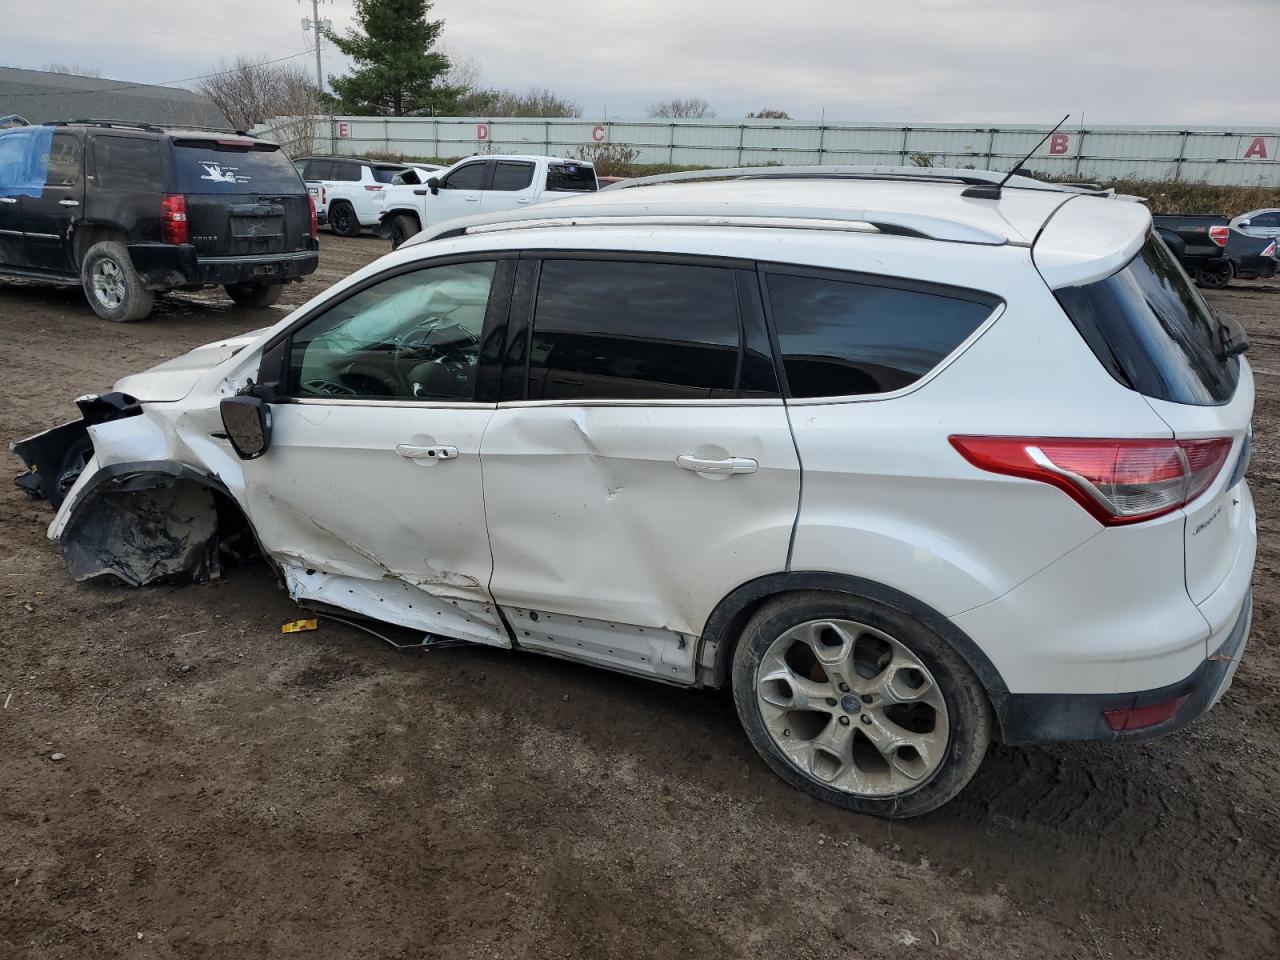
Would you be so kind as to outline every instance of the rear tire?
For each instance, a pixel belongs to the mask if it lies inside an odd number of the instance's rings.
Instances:
[[[227,284],[224,288],[226,293],[236,304],[246,307],[266,307],[276,303],[281,297],[284,285],[252,282],[240,282],[242,283]]]
[[[132,263],[125,245],[118,241],[103,241],[92,245],[84,256],[81,266],[81,282],[90,306],[99,317],[116,322],[131,322],[145,318],[151,312],[154,302],[154,294],[146,288]]]
[[[396,249],[413,236],[420,232],[420,228],[416,220],[408,214],[398,214],[391,217],[390,230],[392,249]]]
[[[769,600],[749,621],[735,650],[732,673],[734,701],[748,737],[770,767],[787,782],[817,798],[855,812],[888,818],[907,818],[934,810],[959,793],[979,768],[993,734],[993,713],[984,688],[967,664],[947,641],[901,610],[865,597],[808,591]]]
[[[1195,278],[1197,285],[1211,289],[1222,289],[1230,284],[1235,275],[1234,266],[1229,260],[1219,267],[1213,270],[1204,270],[1198,271]]]
[[[334,233],[347,237],[354,237],[360,234],[361,226],[353,207],[345,201],[339,201],[330,205],[328,213],[329,226]]]

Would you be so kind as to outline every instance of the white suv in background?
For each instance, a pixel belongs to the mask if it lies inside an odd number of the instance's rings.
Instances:
[[[318,216],[336,233],[343,236],[357,236],[364,226],[376,226],[382,209],[384,192],[397,175],[412,168],[407,164],[346,157],[308,157],[295,162],[317,205]]]
[[[427,179],[425,186],[413,188],[394,187],[384,196],[379,234],[391,238],[393,249],[421,230],[458,217],[499,212],[594,192],[599,188],[594,166],[590,162],[565,158],[533,155],[487,155],[467,158]]]
[[[1144,206],[1095,192],[966,170],[783,168],[706,172],[618,186],[548,206],[447,221],[351,276],[269,329],[218,343],[117,383],[117,393],[79,400],[85,418],[14,446],[33,470],[18,483],[59,507],[50,531],[77,580],[109,573],[130,584],[217,576],[222,541],[257,542],[294,599],[443,636],[561,657],[682,686],[731,689],[748,738],[785,780],[832,804],[884,817],[920,815],[952,798],[977,770],[990,741],[1135,740],[1180,729],[1209,710],[1232,679],[1250,627],[1256,520],[1245,480],[1255,390],[1241,331],[1213,313],[1155,233]]]

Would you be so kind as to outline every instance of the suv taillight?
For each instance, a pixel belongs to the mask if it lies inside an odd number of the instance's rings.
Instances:
[[[1211,240],[1219,247],[1225,247],[1230,233],[1230,226],[1213,226],[1209,228],[1208,234]]]
[[[184,244],[189,242],[189,231],[187,215],[187,208],[185,196],[180,194],[165,194],[162,199],[161,242],[172,244]]]
[[[983,470],[1048,483],[1062,490],[1104,525],[1112,526],[1148,520],[1174,511],[1202,494],[1219,474],[1233,445],[1230,438],[1183,440],[1077,439],[1018,437],[951,436],[950,442],[969,462]]]
[[[310,225],[310,237],[313,239],[318,239],[318,220],[316,204],[314,198],[308,194]]]

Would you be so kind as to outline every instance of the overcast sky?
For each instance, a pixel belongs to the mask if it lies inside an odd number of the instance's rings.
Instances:
[[[1280,0],[701,0],[642,0],[624,4],[600,0],[555,4],[527,0],[438,0],[432,15],[446,20],[444,39],[450,52],[478,63],[483,84],[520,89],[543,85],[580,103],[588,118],[643,116],[648,102],[671,96],[701,95],[726,119],[764,106],[785,110],[797,119],[867,121],[1045,122],[1069,112],[1087,122],[1280,126]],[[308,0],[69,0],[38,6],[28,0],[0,0],[4,65],[35,68],[54,62],[91,68],[112,79],[164,83],[208,72],[239,52],[285,57],[309,48],[300,20],[311,12]],[[320,8],[340,31],[352,23],[352,0],[337,0]],[[325,73],[340,72],[344,64],[330,50]]]

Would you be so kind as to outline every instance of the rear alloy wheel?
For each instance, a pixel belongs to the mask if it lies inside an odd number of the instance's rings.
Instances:
[[[252,282],[240,282],[242,283],[227,284],[224,289],[229,297],[240,306],[251,307],[264,307],[272,305],[280,299],[283,289],[283,284],[276,283],[272,284]]]
[[[406,214],[398,214],[392,217],[390,224],[390,233],[393,250],[398,248],[407,240],[420,231],[417,221],[412,217]]]
[[[100,317],[117,322],[128,322],[142,319],[150,313],[154,302],[154,294],[146,289],[141,278],[133,266],[125,245],[117,241],[104,241],[95,244],[87,251],[81,265],[81,281],[89,304]]]
[[[330,205],[328,220],[330,227],[336,234],[347,237],[357,236],[360,232],[361,226],[353,208],[348,202],[338,202]]]
[[[1230,284],[1235,275],[1234,266],[1229,260],[1212,270],[1202,270],[1197,272],[1195,279],[1198,285],[1210,289],[1219,289],[1224,288]]]
[[[748,736],[772,768],[791,784],[823,800],[862,813],[886,817],[911,817],[937,808],[963,789],[980,764],[992,735],[991,709],[979,680],[947,642],[903,612],[869,599],[834,594],[806,593],[782,597],[765,605],[749,623],[734,654],[733,679],[735,701]]]

